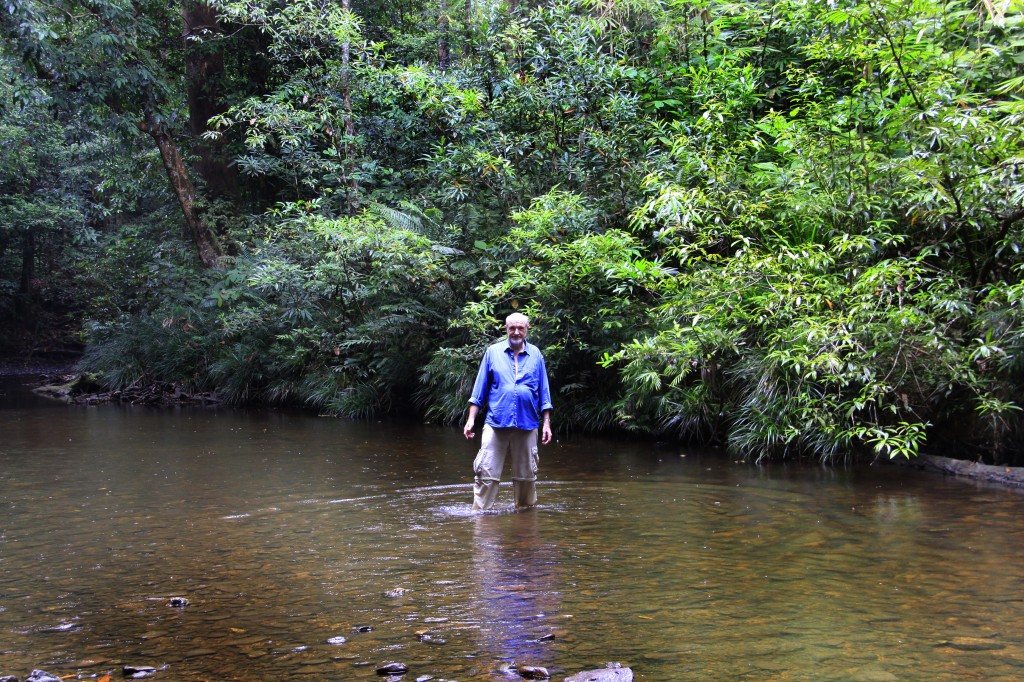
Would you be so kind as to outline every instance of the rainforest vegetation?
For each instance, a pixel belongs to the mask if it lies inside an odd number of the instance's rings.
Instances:
[[[531,340],[546,351],[560,430],[628,431],[686,443],[722,445],[741,458],[909,457],[932,451],[1011,465],[1024,463],[1021,399],[1024,381],[1024,3],[1020,0],[390,0],[4,0],[0,19],[0,351],[10,354],[78,343],[85,349],[79,365],[111,389],[162,383],[186,392],[213,392],[230,404],[293,404],[352,419],[406,413],[444,424],[461,419],[481,350],[501,334],[501,319],[518,309],[531,317]]]

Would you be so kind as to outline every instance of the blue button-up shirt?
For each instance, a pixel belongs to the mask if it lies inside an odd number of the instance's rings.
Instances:
[[[484,354],[469,402],[477,406],[488,405],[485,423],[495,428],[512,427],[530,431],[539,427],[542,412],[553,409],[545,363],[540,350],[526,341],[518,357],[518,375],[516,371],[514,354],[506,339],[488,347]]]

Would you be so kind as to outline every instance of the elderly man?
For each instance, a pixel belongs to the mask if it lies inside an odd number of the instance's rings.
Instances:
[[[506,455],[510,455],[515,504],[520,509],[534,506],[537,500],[536,483],[539,457],[537,443],[538,427],[541,431],[541,441],[547,445],[552,439],[550,420],[552,408],[548,379],[544,360],[539,348],[525,341],[530,323],[525,315],[515,312],[506,319],[507,339],[489,346],[484,354],[470,399],[469,415],[464,428],[464,436],[471,440],[476,417],[481,406],[487,405],[485,424],[482,431],[481,447],[474,461],[474,510],[488,510],[495,501]]]

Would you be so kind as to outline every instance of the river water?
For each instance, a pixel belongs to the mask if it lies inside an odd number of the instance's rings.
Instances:
[[[66,406],[28,395],[20,380],[4,379],[0,392],[0,677],[42,669],[69,679],[121,678],[123,665],[155,667],[154,681],[377,680],[380,665],[399,661],[410,668],[404,679],[517,681],[516,666],[544,666],[557,679],[613,661],[631,667],[638,680],[1024,680],[1024,493],[893,467],[757,466],[733,462],[722,454],[637,442],[576,437],[542,448],[539,508],[511,514],[511,489],[502,489],[497,514],[472,514],[469,479],[474,447],[456,429],[394,422],[354,423],[293,412]]]

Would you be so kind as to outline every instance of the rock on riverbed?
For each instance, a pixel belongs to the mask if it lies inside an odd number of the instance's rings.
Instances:
[[[42,670],[33,670],[28,678],[26,678],[25,682],[62,682],[60,678],[57,676]],[[18,678],[15,676],[0,676],[0,682],[18,682]]]
[[[633,674],[631,669],[627,667],[607,667],[609,668],[599,669],[581,672],[565,679],[565,682],[633,682]]]

